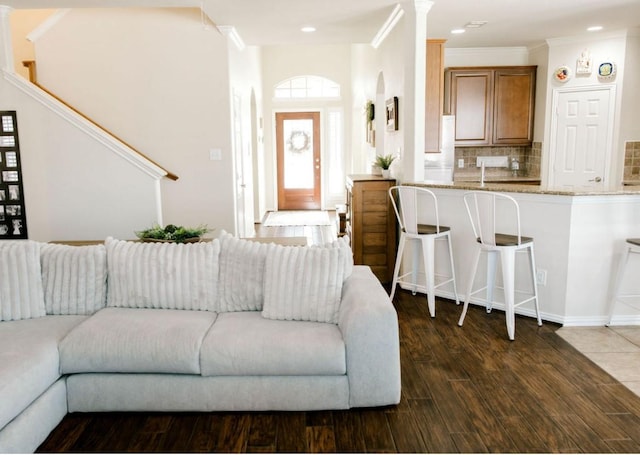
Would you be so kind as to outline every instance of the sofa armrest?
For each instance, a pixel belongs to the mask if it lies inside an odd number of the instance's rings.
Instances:
[[[350,407],[364,407],[399,404],[401,387],[400,372],[399,335],[397,314],[385,290],[368,266],[355,266],[352,275],[344,282],[338,322],[346,347],[347,372],[350,391]]]

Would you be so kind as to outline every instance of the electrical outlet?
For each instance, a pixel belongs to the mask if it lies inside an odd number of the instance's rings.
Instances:
[[[537,284],[541,286],[545,286],[546,285],[547,277],[547,271],[543,269],[537,269],[536,272],[536,280]]]
[[[464,159],[458,159],[458,168],[464,168]]]

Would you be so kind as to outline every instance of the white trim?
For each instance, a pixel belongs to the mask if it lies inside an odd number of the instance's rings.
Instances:
[[[155,196],[156,204],[156,223],[160,226],[164,226],[163,218],[162,201],[162,197],[160,179],[157,179],[154,183]]]
[[[3,43],[0,43],[1,48],[0,51],[0,67],[4,70],[10,72],[15,72],[14,58],[11,33],[10,19],[10,15],[12,11],[12,8],[4,5],[0,5],[0,39]]]
[[[242,51],[246,47],[244,42],[234,26],[219,25],[221,26],[217,26],[218,30],[235,46],[238,51]]]
[[[574,43],[584,44],[585,42],[596,41],[600,42],[607,39],[624,38],[628,35],[628,29],[624,29],[610,32],[603,32],[595,33],[591,32],[578,35],[556,38],[551,38],[545,40],[549,47],[568,44],[576,44]]]
[[[399,3],[395,7],[385,22],[374,37],[371,42],[371,46],[375,49],[379,47],[389,34],[394,28],[397,23],[404,14],[404,11]]]
[[[65,9],[60,9],[50,16],[27,35],[26,39],[31,42],[35,42],[57,24],[71,9],[67,8]]]
[[[16,74],[3,71],[3,75],[5,80],[67,121],[98,142],[105,146],[149,176],[158,180],[168,175],[167,171],[153,163],[128,147],[70,109],[37,87]]]

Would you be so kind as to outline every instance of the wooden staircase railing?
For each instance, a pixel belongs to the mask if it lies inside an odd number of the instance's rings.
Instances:
[[[64,105],[75,113],[120,142],[129,148],[141,157],[157,166],[166,172],[166,177],[172,180],[176,181],[179,177],[162,166],[134,147],[130,144],[113,133],[66,102],[53,93],[48,90],[37,82],[36,62],[33,60],[22,61],[24,67],[25,66],[28,70],[29,76],[29,81],[35,85],[40,89]]]

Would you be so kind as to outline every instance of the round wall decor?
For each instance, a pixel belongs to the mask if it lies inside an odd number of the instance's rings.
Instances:
[[[567,82],[571,77],[571,69],[567,66],[559,66],[554,72],[554,79],[559,82]]]
[[[602,80],[606,80],[613,79],[616,74],[616,67],[615,63],[611,62],[604,62],[599,65],[598,70],[598,78]]]

